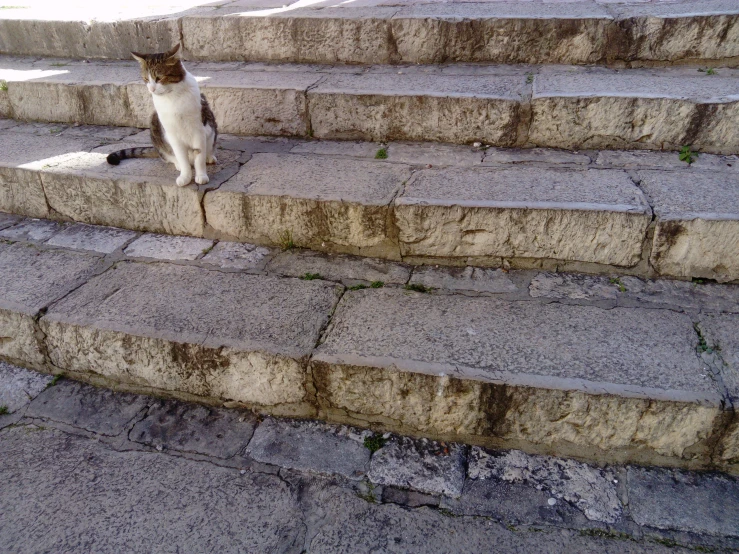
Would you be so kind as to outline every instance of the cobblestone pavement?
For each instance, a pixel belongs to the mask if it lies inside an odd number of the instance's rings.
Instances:
[[[313,422],[264,417],[253,413],[110,391],[1,364],[0,369],[0,402],[10,412],[0,417],[0,542],[5,552],[593,552],[726,552],[739,550],[739,480],[725,475],[628,466],[597,467],[567,459],[528,455],[518,451],[492,451]]]

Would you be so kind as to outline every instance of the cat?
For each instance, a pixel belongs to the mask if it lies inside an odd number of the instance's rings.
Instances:
[[[155,109],[152,115],[150,130],[153,147],[128,148],[108,154],[107,161],[112,165],[117,165],[125,158],[150,158],[160,157],[173,164],[180,173],[176,181],[177,186],[187,186],[192,180],[192,163],[195,169],[195,183],[202,185],[210,182],[205,165],[217,162],[214,152],[218,133],[216,120],[205,97],[201,93],[195,77],[185,69],[177,53],[180,47],[179,43],[166,53],[144,54],[132,52],[132,56],[140,63],[142,76],[152,97]]]

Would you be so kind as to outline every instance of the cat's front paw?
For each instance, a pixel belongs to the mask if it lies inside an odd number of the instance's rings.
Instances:
[[[203,174],[205,175],[197,175],[195,178],[195,182],[200,185],[203,185],[208,183],[209,182],[209,178],[207,174]]]
[[[183,187],[187,185],[191,182],[192,178],[192,175],[180,175],[176,180],[177,187],[178,186]]]
[[[206,161],[207,164],[216,164],[218,160],[217,159],[215,156],[211,155]]]

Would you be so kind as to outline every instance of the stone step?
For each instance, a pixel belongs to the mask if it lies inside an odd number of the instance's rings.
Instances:
[[[4,8],[0,26],[0,53],[87,58],[129,58],[129,51],[164,52],[180,39],[191,58],[212,61],[267,61],[321,63],[429,63],[454,62],[538,63],[664,65],[691,62],[736,64],[739,59],[739,8],[734,0],[686,0],[668,3],[636,0],[617,3],[607,1],[555,2],[404,2],[397,0],[373,0],[347,3],[336,0],[313,2],[238,0],[217,4],[202,2],[149,2],[119,11],[83,3],[58,10],[49,7],[48,2],[27,2],[28,6]]]
[[[567,66],[497,66],[472,64],[425,66],[344,66],[244,63],[193,63],[187,64],[191,72],[198,77],[216,115],[221,132],[248,135],[307,136],[330,139],[431,141],[525,147],[677,150],[689,144],[693,150],[726,154],[739,153],[739,94],[739,70],[721,68],[709,75],[695,67],[621,70]],[[84,62],[67,59],[41,59],[0,57],[0,78],[7,85],[0,92],[0,116],[32,121],[148,127],[153,107],[136,62]]]
[[[205,186],[176,187],[174,167],[154,159],[129,160],[112,167],[105,160],[110,151],[146,143],[148,133],[126,128],[54,127],[7,122],[8,128],[0,132],[5,147],[0,154],[0,210],[14,214],[120,227],[138,231],[228,239],[288,249],[297,246],[326,252],[345,253],[418,263],[531,268],[714,279],[724,282],[739,279],[739,166],[735,157],[699,156],[700,170],[678,160],[677,154],[606,152],[583,154],[545,150],[482,150],[449,145],[391,144],[384,149],[387,160],[372,159],[379,145],[368,143],[243,139],[225,136],[217,165],[210,168],[211,182]]]
[[[739,421],[734,410],[739,393],[737,286],[710,285],[698,292],[657,282],[619,281],[619,287],[598,278],[518,272],[480,275],[473,285],[487,284],[486,291],[423,288],[417,284],[429,279],[428,271],[369,287],[348,287],[315,274],[299,279],[283,276],[305,265],[278,255],[264,269],[227,266],[207,257],[191,261],[138,260],[153,237],[117,237],[117,248],[108,248],[115,230],[67,230],[43,244],[20,240],[0,243],[0,359],[125,390],[169,395],[230,406],[243,406],[274,414],[307,417],[441,439],[609,462],[630,462],[739,471]],[[344,259],[327,257],[320,271],[334,275],[352,267]],[[97,232],[98,252],[80,249],[80,233],[89,242]],[[376,264],[359,278],[370,279],[381,270]],[[617,292],[641,284],[642,294]],[[614,301],[605,288],[624,296]]]

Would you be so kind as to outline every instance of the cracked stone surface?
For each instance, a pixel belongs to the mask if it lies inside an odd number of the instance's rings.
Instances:
[[[190,452],[226,459],[237,455],[244,449],[251,438],[257,423],[256,418],[251,412],[241,412],[160,399],[150,405],[145,418],[135,424],[129,435],[131,440],[158,448],[164,448],[177,451]]]
[[[454,497],[461,496],[465,473],[466,446],[453,443],[447,444],[423,439],[415,440],[404,437],[394,437],[373,455],[368,476],[371,481],[378,484],[414,489],[429,494],[442,494]]]
[[[0,231],[0,237],[13,240],[27,240],[41,242],[47,241],[64,228],[62,224],[47,220],[42,220],[28,219],[18,223],[18,224]]]
[[[273,250],[266,248],[251,244],[231,242],[224,241],[216,244],[202,259],[205,263],[211,263],[219,266],[223,268],[236,269],[263,269],[268,261]]]
[[[139,395],[116,393],[106,389],[87,386],[75,381],[62,379],[39,395],[28,407],[26,416],[32,418],[47,418],[103,435],[114,436],[120,434],[130,422],[146,408],[149,399]]]
[[[434,288],[457,290],[470,290],[478,292],[500,293],[515,292],[519,289],[506,273],[499,269],[492,269],[467,267],[463,268],[450,268],[422,266],[414,269],[411,282]]]
[[[190,237],[179,237],[151,234],[146,234],[133,241],[125,250],[126,255],[133,257],[140,257],[167,260],[194,260],[213,247],[214,241]]]
[[[337,430],[322,423],[278,420],[269,417],[257,429],[247,449],[247,454],[257,461],[288,468],[323,474],[337,474],[353,480],[362,478],[369,470],[370,452],[362,443],[362,436],[347,430]]]
[[[137,235],[135,232],[114,228],[88,225],[84,224],[74,224],[66,228],[49,239],[46,244],[53,246],[57,246],[75,249],[88,250],[106,254],[113,252],[122,247]]]
[[[471,479],[487,480],[492,479],[511,483],[532,485],[539,490],[545,490],[555,498],[566,500],[581,509],[588,519],[614,524],[621,516],[621,505],[617,494],[615,473],[579,462],[560,459],[549,456],[533,456],[514,450],[503,453],[490,453],[478,447],[473,447],[469,453],[468,474]]]
[[[54,377],[28,370],[0,361],[0,406],[6,407],[9,413],[15,412],[29,404],[37,395],[44,391]]]
[[[349,280],[359,280],[367,282],[374,282],[379,281],[389,284],[402,284],[407,282],[410,274],[410,268],[404,265],[371,258],[362,258],[337,255],[328,255],[306,250],[301,251],[289,251],[278,254],[268,265],[268,270],[275,273],[299,277],[309,273],[318,274],[323,278],[336,281]]]

